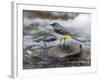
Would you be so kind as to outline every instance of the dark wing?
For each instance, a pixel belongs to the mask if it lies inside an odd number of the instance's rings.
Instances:
[[[70,33],[64,30],[60,29],[60,30],[57,29],[53,30],[57,33],[64,35],[72,35]]]
[[[71,35],[70,31],[69,33],[67,29],[62,26],[60,26],[55,29],[53,30],[57,33],[61,34],[65,35],[63,34]]]

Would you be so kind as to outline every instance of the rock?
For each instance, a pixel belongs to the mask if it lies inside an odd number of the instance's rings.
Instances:
[[[51,56],[59,58],[61,58],[72,55],[79,53],[81,51],[80,47],[80,43],[74,40],[70,39],[68,40],[66,40],[65,45],[65,47],[63,47],[63,45],[53,47],[48,50],[48,55]]]
[[[49,42],[56,41],[58,39],[54,36],[49,36],[45,38],[44,41],[45,42]]]
[[[38,32],[33,35],[33,37],[34,41],[38,42],[42,41],[47,42],[51,42],[56,40],[57,39],[56,36],[53,35],[47,32],[41,32],[43,31],[39,32]]]
[[[91,55],[90,48],[86,46],[83,46],[82,51],[82,59],[85,60],[91,60]]]
[[[39,58],[37,53],[27,50],[26,53],[27,51],[27,55],[24,54],[24,61],[23,59],[24,63],[25,64],[33,64],[31,63],[39,61]]]
[[[40,31],[40,32],[37,32],[31,35],[24,35],[23,40],[24,41],[24,49],[30,46],[32,46],[32,45],[39,45],[40,44],[41,47],[41,44],[43,44],[43,42],[53,42],[53,41],[56,41],[57,38],[56,38],[57,37],[48,32],[45,32],[45,31]],[[40,44],[41,43],[41,44]]]

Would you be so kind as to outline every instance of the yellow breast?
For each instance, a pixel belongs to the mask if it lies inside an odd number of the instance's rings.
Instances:
[[[69,35],[63,35],[58,37],[60,39],[68,39],[73,38]]]

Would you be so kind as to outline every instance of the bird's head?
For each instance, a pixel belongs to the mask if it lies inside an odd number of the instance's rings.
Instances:
[[[54,28],[60,26],[60,24],[56,22],[55,22],[51,24],[48,25],[50,25]]]

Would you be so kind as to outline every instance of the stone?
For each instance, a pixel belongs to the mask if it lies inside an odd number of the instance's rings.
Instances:
[[[48,55],[51,56],[59,58],[61,58],[72,55],[79,53],[81,51],[80,44],[80,43],[72,39],[68,39],[70,40],[66,40],[65,43],[65,47],[62,45],[53,47],[48,50]]]

